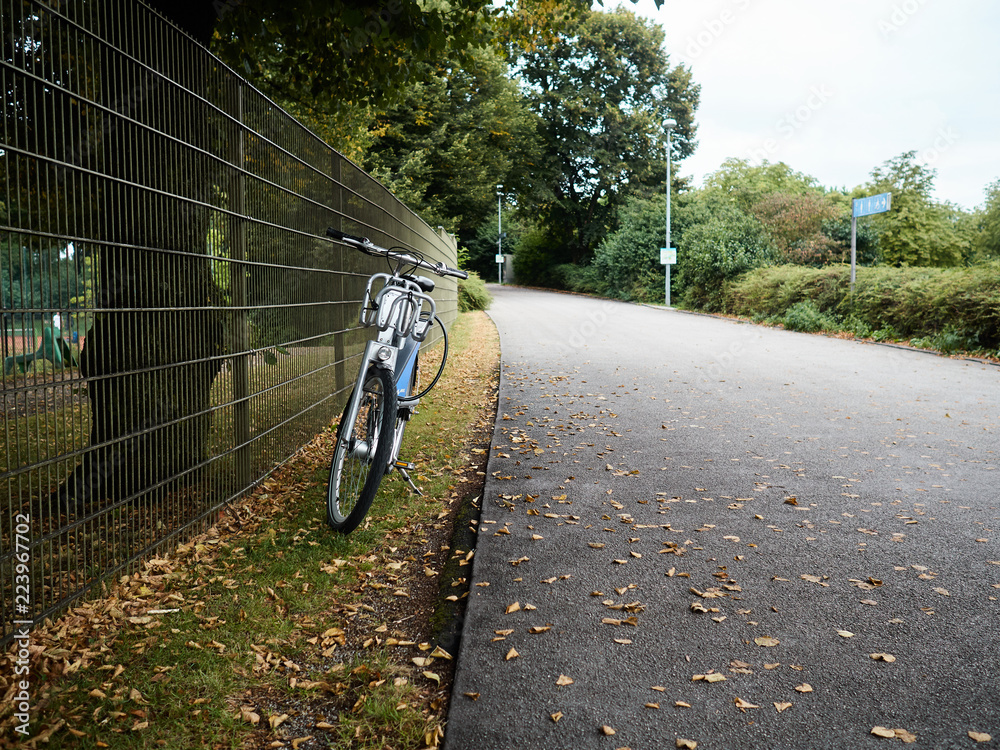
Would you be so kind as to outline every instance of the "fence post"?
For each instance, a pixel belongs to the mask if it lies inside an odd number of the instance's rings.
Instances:
[[[243,84],[237,80],[235,108],[238,132],[233,142],[233,176],[230,187],[230,278],[232,330],[231,335],[231,352],[233,387],[233,431],[236,487],[242,490],[246,489],[253,483],[250,446],[250,354],[248,350],[248,317],[246,252],[245,160],[243,94]]]

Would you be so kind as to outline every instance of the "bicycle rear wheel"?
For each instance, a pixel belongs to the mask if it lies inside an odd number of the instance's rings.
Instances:
[[[327,492],[327,521],[332,528],[343,533],[350,533],[362,522],[370,507],[384,475],[388,471],[397,409],[397,397],[390,373],[383,368],[370,367],[365,375],[362,394],[357,417],[352,424],[347,424],[347,407],[338,427],[334,453],[331,464]]]

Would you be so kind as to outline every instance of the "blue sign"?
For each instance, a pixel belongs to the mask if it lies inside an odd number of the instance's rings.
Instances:
[[[884,193],[859,199],[854,199],[853,204],[853,217],[860,217],[889,211],[891,208],[891,193]]]

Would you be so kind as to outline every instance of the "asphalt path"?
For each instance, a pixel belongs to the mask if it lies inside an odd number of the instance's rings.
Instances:
[[[500,331],[502,358],[500,397],[445,746],[447,750],[631,748],[760,748],[1000,747],[1000,366],[921,352],[787,331],[676,311],[514,288],[495,288],[491,316]]]

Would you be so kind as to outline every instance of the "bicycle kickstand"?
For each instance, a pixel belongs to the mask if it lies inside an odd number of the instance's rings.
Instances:
[[[402,461],[396,461],[394,466],[400,473],[417,496],[424,496],[423,492],[415,485],[408,472],[417,469],[414,464]]]

